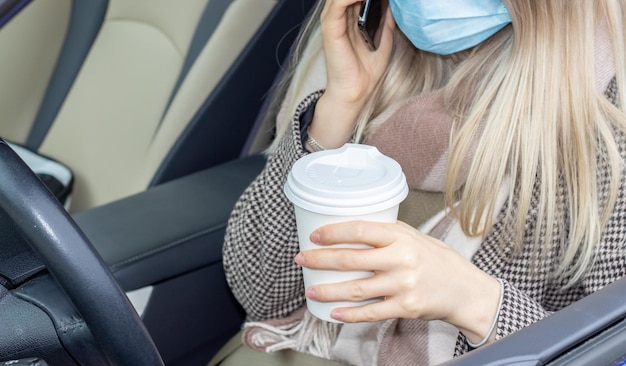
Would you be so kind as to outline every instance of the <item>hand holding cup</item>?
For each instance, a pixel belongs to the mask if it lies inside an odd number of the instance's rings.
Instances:
[[[408,191],[406,179],[399,164],[392,159],[380,153],[375,147],[356,144],[347,144],[338,149],[322,151],[307,155],[295,163],[285,185],[285,194],[294,203],[300,248],[301,251],[320,249],[330,247],[317,245],[310,240],[310,236],[316,229],[327,224],[359,220],[392,223],[396,222],[400,202],[406,198]],[[303,268],[303,275],[305,288],[320,284],[344,282],[373,276],[375,272],[368,270],[350,271],[322,270]],[[321,319],[332,322],[339,322],[330,315],[333,308],[359,306],[381,300],[376,298],[359,301],[320,302],[307,297],[307,305],[310,312]],[[329,246],[333,248],[347,248],[368,250],[372,246],[356,243],[343,243]]]

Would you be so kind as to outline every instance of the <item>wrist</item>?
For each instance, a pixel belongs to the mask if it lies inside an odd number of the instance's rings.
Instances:
[[[325,93],[321,96],[316,105],[311,125],[309,126],[308,133],[311,138],[326,149],[331,149],[340,147],[351,139],[356,121],[361,110],[361,103],[343,103],[335,100]]]
[[[497,279],[500,286],[500,295],[498,305],[497,304],[496,312],[494,316],[490,327],[480,341],[476,342],[469,339],[471,338],[467,338],[467,342],[471,348],[475,349],[480,347],[495,340],[496,332],[497,325],[500,312],[500,309],[502,305],[504,294],[504,284],[501,279]]]
[[[473,294],[472,300],[464,303],[453,323],[465,336],[469,345],[473,348],[477,348],[495,340],[497,324],[504,291],[504,284],[500,279],[496,279],[485,274],[488,280],[480,283],[472,289]]]
[[[318,142],[310,135],[310,131],[307,130],[307,134],[308,138],[306,139],[305,146],[306,149],[311,152],[316,152],[325,150],[327,149]]]

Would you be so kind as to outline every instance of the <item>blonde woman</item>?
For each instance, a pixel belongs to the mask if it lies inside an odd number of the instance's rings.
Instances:
[[[626,274],[626,182],[624,172],[626,149],[626,39],[626,6],[622,0],[390,0],[379,48],[371,52],[355,28],[361,0],[322,0],[301,38],[292,70],[286,76],[277,121],[277,137],[268,154],[267,166],[239,200],[228,223],[223,262],[230,287],[249,315],[241,338],[249,348],[266,352],[269,365],[302,354],[315,356],[311,364],[333,362],[356,365],[436,364],[500,339],[597,290]],[[395,224],[355,222],[325,226],[311,233],[311,240],[322,245],[347,242],[371,244],[373,250],[332,249],[298,253],[294,213],[282,190],[291,165],[299,158],[315,150],[336,148],[351,140],[373,145],[401,163],[412,191],[401,209],[401,221]],[[373,278],[346,283],[303,288],[299,268],[376,271]],[[346,323],[340,326],[315,319],[305,310],[305,296],[320,301],[355,301],[381,296],[387,300],[360,307],[334,309],[332,316]]]

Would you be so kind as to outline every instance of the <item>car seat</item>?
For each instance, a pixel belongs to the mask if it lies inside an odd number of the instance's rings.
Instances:
[[[32,119],[20,118],[20,132],[12,136],[3,125],[0,135],[67,165],[74,172],[74,191],[72,195],[71,212],[77,212],[139,192],[149,187],[240,156],[256,116],[277,72],[297,33],[297,27],[312,4],[312,0],[194,0],[173,1],[163,0],[58,0],[52,5],[34,1],[1,31],[9,34],[29,25],[27,17],[37,17],[51,23],[50,28],[62,29],[67,24],[64,38],[45,45],[58,49],[58,59],[50,62],[50,52],[42,53],[42,75],[49,69],[49,83],[40,82],[45,76],[39,76],[33,95],[42,95],[37,110]],[[46,10],[61,19],[47,19]],[[31,65],[36,70],[39,63]]]

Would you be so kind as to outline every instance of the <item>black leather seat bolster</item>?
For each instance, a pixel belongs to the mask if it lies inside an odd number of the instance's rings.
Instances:
[[[264,157],[259,155],[236,160],[151,188],[146,191],[112,203],[76,214],[74,218],[114,273],[123,288],[128,291],[171,278],[220,261],[225,227],[231,211],[240,195],[261,170],[265,163]]]

